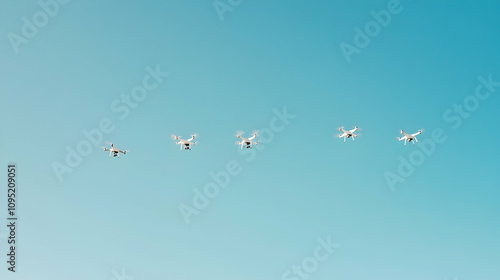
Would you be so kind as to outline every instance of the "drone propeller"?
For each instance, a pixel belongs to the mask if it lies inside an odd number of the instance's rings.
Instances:
[[[425,129],[423,128],[419,130],[420,133],[425,132]]]
[[[105,143],[111,146],[112,147],[113,147],[113,143],[108,141],[105,141]]]
[[[196,138],[196,137],[200,136],[196,133],[194,134],[191,135],[191,136]]]
[[[243,143],[239,141],[235,141],[236,146],[237,145],[241,145]]]
[[[237,132],[236,130],[236,135],[235,136],[239,138],[240,137],[244,134],[244,131],[238,130]]]
[[[177,140],[182,136],[177,136],[173,134],[171,136],[172,141],[173,140]]]
[[[337,128],[340,132],[341,131],[345,128],[342,126]]]
[[[252,135],[258,135],[259,131],[260,130],[253,130],[252,133]]]

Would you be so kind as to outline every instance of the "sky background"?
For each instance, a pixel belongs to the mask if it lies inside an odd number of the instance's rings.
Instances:
[[[22,17],[31,19],[41,8],[37,1],[0,1],[0,162],[4,169],[0,177],[6,183],[7,163],[18,164],[18,273],[10,273],[6,266],[6,190],[0,193],[0,275],[1,279],[108,280],[123,268],[138,280],[163,279],[191,280],[196,279],[282,279],[283,273],[313,254],[318,238],[330,238],[341,246],[308,277],[312,280],[397,279],[500,279],[500,249],[499,202],[499,87],[455,130],[442,114],[474,93],[480,75],[500,81],[500,1],[401,1],[402,10],[348,64],[339,46],[342,41],[353,45],[354,27],[362,28],[373,19],[369,11],[386,9],[389,1],[266,0],[244,1],[220,19],[211,1],[190,0],[148,1],[70,1],[16,53],[7,36],[11,32],[21,35]],[[55,162],[65,164],[66,146],[74,147],[85,138],[81,130],[97,129],[101,119],[110,118],[116,128],[102,139],[130,152],[116,160],[102,151],[99,144],[60,183],[51,165]],[[415,172],[391,191],[383,174],[397,171],[400,156],[407,159],[418,148],[396,141],[400,128],[412,133],[422,128],[427,129],[418,140],[432,139],[432,130],[443,128],[447,137]],[[243,171],[187,225],[178,209],[181,203],[192,204],[193,190],[213,181],[208,173],[222,171],[230,160],[238,161]],[[235,131],[268,128],[274,111],[285,108],[296,117],[248,162],[235,143]],[[141,83],[149,65],[171,74],[122,120],[111,108],[111,102]],[[173,133],[187,137],[192,133],[199,133],[199,144],[190,152],[181,151],[169,137]],[[361,138],[346,143],[334,137],[339,126],[363,128]]]

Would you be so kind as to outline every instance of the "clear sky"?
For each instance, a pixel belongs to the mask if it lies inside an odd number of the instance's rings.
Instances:
[[[127,1],[72,1],[43,8],[36,0],[22,1],[2,0],[0,4],[0,155],[2,182],[6,182],[6,164],[17,163],[18,171],[17,273],[7,271],[6,189],[0,193],[0,279],[102,280],[121,279],[122,268],[137,280],[302,279],[320,280],[389,279],[500,279],[500,215],[498,179],[500,82],[500,1],[393,1],[265,0],[220,1],[220,17],[211,0]],[[228,164],[238,171],[205,208],[185,219],[178,208],[182,205],[192,207],[196,191],[215,181],[209,173],[225,171]],[[67,147],[74,150],[87,141],[83,131],[95,131],[103,119],[112,125],[74,168],[67,166]],[[253,156],[239,152],[235,130],[267,132]],[[192,151],[181,151],[169,137],[172,133],[186,137],[197,132],[200,140]],[[339,126],[363,128],[355,142],[334,138]],[[411,133],[425,127],[416,147],[395,140],[401,129]],[[340,244],[320,262],[315,254],[319,240]],[[101,151],[105,140],[131,152],[116,159]],[[139,102],[125,101],[145,83],[150,88]],[[285,126],[275,114],[285,109],[292,116]],[[54,165],[72,168],[59,181]],[[350,45],[351,55],[345,55],[340,45]],[[422,147],[435,147],[425,154]],[[372,22],[376,16],[384,25]],[[154,80],[149,72],[159,72]]]

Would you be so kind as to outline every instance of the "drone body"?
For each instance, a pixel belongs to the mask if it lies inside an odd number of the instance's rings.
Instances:
[[[172,135],[172,139],[174,140],[178,140],[178,142],[176,142],[176,145],[180,145],[180,149],[182,152],[183,148],[185,150],[191,150],[191,147],[197,144],[195,143],[197,142],[191,142],[198,136],[197,134],[193,134],[190,139],[186,140],[182,139],[181,136]]]
[[[113,157],[118,157],[119,159],[119,154],[121,153],[125,154],[129,151],[125,150],[123,151],[118,149],[114,147],[113,143],[109,143],[111,147],[111,148],[102,147],[104,151],[110,151],[109,156],[110,158],[113,154]]]
[[[347,138],[352,138],[353,142],[355,139],[353,139],[359,137],[359,134],[354,134],[355,130],[356,131],[360,129],[356,126],[354,129],[350,130],[344,130],[344,127],[340,127],[339,129],[342,133],[337,136],[340,138],[344,138],[344,143],[345,143]]]
[[[412,134],[408,134],[406,133],[402,130],[399,132],[404,135],[402,137],[398,137],[396,138],[400,141],[404,140],[405,141],[404,145],[406,146],[407,142],[412,142],[414,146],[416,141],[417,144],[418,142],[417,138],[416,136],[421,134],[423,132],[423,128],[416,133]]]
[[[242,141],[237,141],[235,142],[236,144],[241,146],[241,150],[243,150],[244,147],[248,149],[252,149],[252,145],[258,145],[258,144],[260,140],[258,140],[255,142],[251,141],[254,140],[258,135],[258,130],[257,132],[256,130],[252,132],[252,136],[249,138],[242,137],[243,131],[238,131],[236,135],[236,137],[240,138],[241,140]]]

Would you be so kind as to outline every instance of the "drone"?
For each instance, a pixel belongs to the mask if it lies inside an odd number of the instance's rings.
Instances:
[[[399,132],[405,136],[399,137],[396,138],[400,141],[405,140],[404,146],[405,145],[406,147],[407,142],[411,142],[414,140],[416,141],[412,144],[415,145],[415,142],[418,143],[416,136],[421,134],[424,130],[422,129],[416,133],[412,134],[407,134],[402,130]]]
[[[359,137],[359,134],[354,134],[355,131],[359,130],[359,129],[356,125],[355,128],[351,130],[346,131],[345,129],[344,131],[344,127],[340,127],[339,129],[342,133],[337,136],[340,138],[344,138],[344,143],[345,143],[347,138],[352,138],[353,142],[355,139],[353,139]]]
[[[191,150],[191,146],[193,146],[197,143],[196,142],[192,142],[198,135],[199,134],[195,134],[191,135],[191,138],[187,140],[181,139],[181,136],[177,136],[172,134],[171,138],[174,140],[178,140],[180,141],[176,142],[176,145],[181,145],[180,150],[182,151],[184,147],[184,150]]]
[[[129,151],[125,150],[123,151],[118,149],[114,147],[113,143],[109,143],[111,147],[111,148],[102,147],[103,149],[103,151],[110,151],[109,157],[111,157],[112,154],[113,156],[114,157],[118,157],[119,159],[119,153],[121,153],[125,154]]]
[[[239,130],[235,136],[241,139],[241,141],[237,141],[235,142],[236,144],[241,146],[241,149],[242,151],[245,146],[247,149],[252,149],[252,145],[259,145],[257,144],[261,141],[259,140],[258,140],[255,142],[251,141],[254,139],[258,136],[258,131],[256,130],[252,132],[252,136],[250,138],[246,138],[241,136],[244,132]]]

